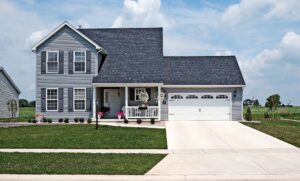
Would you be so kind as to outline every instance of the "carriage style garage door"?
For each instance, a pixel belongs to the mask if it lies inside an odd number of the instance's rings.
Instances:
[[[169,93],[168,97],[169,115],[169,120],[173,121],[180,120],[178,121],[191,120],[231,120],[231,106],[232,108],[231,99],[231,93]]]

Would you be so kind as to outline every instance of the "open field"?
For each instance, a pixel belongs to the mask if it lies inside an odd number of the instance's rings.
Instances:
[[[143,175],[161,160],[166,156],[159,154],[98,154],[76,153],[0,153],[0,173],[5,174],[94,174],[117,175]]]
[[[278,107],[278,108],[274,113],[274,118],[277,119],[283,118],[292,119],[300,120],[300,106],[296,106],[292,107]],[[250,106],[254,121],[256,119],[264,119],[264,113],[268,111],[268,108],[264,107],[251,107]],[[246,113],[247,107],[244,107],[244,114]],[[270,117],[273,117],[272,113],[270,111]]]
[[[165,129],[135,128],[108,126],[99,126],[99,130],[95,130],[95,125],[50,125],[32,126],[8,128],[0,128],[0,148],[54,148],[77,149],[97,149],[166,149],[167,147],[166,134]]]
[[[19,118],[13,118],[15,119],[10,118],[4,119],[0,119],[0,122],[27,122],[29,118],[30,119],[34,119],[35,117],[35,107],[20,107]]]

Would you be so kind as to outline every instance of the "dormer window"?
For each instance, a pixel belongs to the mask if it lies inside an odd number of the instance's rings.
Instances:
[[[74,51],[74,73],[85,73],[86,71],[86,52],[84,51]]]
[[[47,55],[46,59],[47,61],[46,66],[47,64],[47,73],[58,73],[58,51],[47,51],[47,52],[46,56]]]

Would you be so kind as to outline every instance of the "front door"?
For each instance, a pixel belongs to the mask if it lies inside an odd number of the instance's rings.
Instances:
[[[120,89],[104,89],[104,107],[108,107],[111,109],[104,115],[110,117],[115,117],[117,112],[121,111],[120,110],[120,103],[121,105],[120,96]]]

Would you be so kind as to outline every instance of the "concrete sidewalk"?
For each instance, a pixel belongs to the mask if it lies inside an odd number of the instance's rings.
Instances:
[[[242,181],[248,180],[255,181],[270,180],[274,181],[278,180],[289,180],[289,181],[293,180],[297,181],[300,180],[300,175],[187,175],[189,176],[181,175],[175,175],[169,176],[171,175],[150,176],[146,175],[145,176],[139,175],[140,176],[117,175],[33,175],[11,174],[0,174],[0,180],[7,181],[53,181],[51,180],[60,181],[186,181],[207,180],[205,181],[214,180],[218,180],[237,181],[244,180]]]
[[[0,152],[13,152],[32,153],[108,153],[131,154],[129,153],[136,154],[166,154],[170,153],[170,151],[165,149],[0,149]]]

